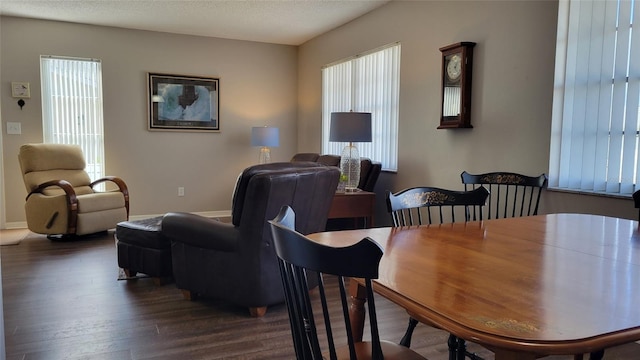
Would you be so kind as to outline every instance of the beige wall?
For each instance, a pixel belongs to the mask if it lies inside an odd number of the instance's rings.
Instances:
[[[382,223],[387,217],[383,199],[385,190],[397,191],[410,186],[429,185],[461,189],[460,174],[464,169],[470,172],[510,171],[536,175],[548,172],[548,165],[557,16],[557,1],[395,1],[301,46],[299,52],[299,115],[298,149],[303,152],[320,150],[321,114],[321,66],[398,40],[402,46],[400,99],[399,152],[398,174],[384,173],[375,189],[378,194],[377,217]],[[471,116],[473,129],[437,130],[440,115],[441,47],[463,41],[475,41]],[[588,212],[637,219],[637,212],[628,198],[624,200],[553,192],[548,192],[542,202],[542,212]]]
[[[384,191],[422,184],[461,189],[459,175],[462,170],[473,172],[504,170],[533,174],[547,173],[552,101],[557,1],[395,1],[350,23],[296,47],[2,17],[0,21],[0,86],[4,179],[7,223],[22,223],[25,192],[16,159],[19,144],[42,141],[38,58],[40,54],[94,57],[103,59],[107,172],[125,177],[132,191],[132,216],[177,211],[206,212],[228,210],[235,176],[257,159],[257,149],[249,147],[250,126],[268,124],[281,127],[281,146],[272,153],[276,161],[287,160],[295,152],[320,151],[321,93],[321,66],[398,40],[402,43],[399,172],[382,174],[378,184],[377,224],[388,224],[384,204]],[[221,134],[162,132],[149,132],[146,128],[146,71],[221,77]],[[473,130],[437,130],[440,107],[440,47],[462,41],[475,41],[472,116]],[[542,212],[587,212],[637,219],[631,200],[549,192],[543,197]],[[9,92],[9,81],[30,81],[33,96],[21,112]],[[22,122],[23,135],[6,135],[6,121]],[[177,197],[177,186],[186,187],[186,197]]]
[[[106,173],[123,177],[131,190],[131,215],[161,214],[170,211],[184,211],[201,212],[229,210],[233,188],[237,176],[243,168],[258,162],[258,149],[250,147],[250,127],[267,125],[280,127],[281,147],[273,149],[272,158],[276,161],[287,161],[296,151],[297,47],[243,41],[239,41],[54,22],[2,17],[0,35],[1,89],[4,178],[7,225],[15,225],[25,221],[23,206],[26,194],[19,170],[17,155],[20,144],[42,141],[39,58],[40,54],[98,58],[102,60],[104,101]],[[220,133],[151,132],[147,130],[147,72],[220,77]],[[21,111],[10,93],[10,81],[30,81],[32,96]],[[5,122],[21,122],[22,135],[7,135]],[[185,186],[185,197],[177,197],[178,186]]]

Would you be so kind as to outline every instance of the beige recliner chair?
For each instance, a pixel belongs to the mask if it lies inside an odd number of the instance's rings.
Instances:
[[[28,227],[32,232],[49,235],[82,235],[95,233],[114,228],[118,222],[128,220],[129,212],[129,198],[128,189],[124,181],[117,177],[109,176],[92,182],[85,169],[86,163],[81,149],[78,145],[55,144],[26,144],[21,146],[18,156],[27,192],[25,208]],[[100,192],[93,189],[95,185],[103,182],[115,184],[112,189]]]

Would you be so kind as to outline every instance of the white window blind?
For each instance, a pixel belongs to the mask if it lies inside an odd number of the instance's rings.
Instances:
[[[44,139],[44,143],[75,144],[82,148],[87,164],[86,170],[92,180],[96,180],[104,176],[103,104],[102,99],[102,85],[101,64],[100,60],[42,56],[40,60],[41,69],[42,104]]]
[[[560,0],[559,7],[553,116],[550,155],[550,186],[569,190],[615,194],[629,194],[638,189],[638,124],[640,88],[640,32],[634,30],[634,17],[639,14],[640,2],[631,0],[594,1],[590,0]]]
[[[375,161],[381,162],[383,170],[397,171],[398,146],[397,142],[398,132],[399,101],[400,65],[401,45],[397,43],[354,58],[327,66],[322,69],[323,88],[322,121],[323,141],[322,152],[326,154],[333,154],[340,155],[346,143],[329,142],[330,120],[331,112],[346,112],[351,111],[372,113],[372,143],[355,143],[362,157],[367,157]]]

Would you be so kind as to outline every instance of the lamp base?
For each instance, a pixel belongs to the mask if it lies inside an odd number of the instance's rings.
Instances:
[[[342,153],[340,167],[342,174],[346,176],[347,180],[345,186],[345,192],[349,192],[358,191],[358,187],[360,179],[360,161],[359,152],[357,148],[352,144],[345,146]]]
[[[271,162],[270,149],[267,147],[262,147],[260,150],[259,159],[259,163],[262,164],[269,163]]]

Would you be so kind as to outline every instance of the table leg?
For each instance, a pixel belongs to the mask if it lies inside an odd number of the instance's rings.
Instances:
[[[349,312],[351,328],[354,339],[357,342],[362,341],[365,317],[366,288],[354,279],[349,279],[349,291],[351,298],[351,304]]]
[[[458,360],[457,358],[458,348],[457,350],[458,344],[458,338],[452,334],[450,334],[448,338],[448,343],[447,341],[449,351],[449,355],[448,359],[451,360]]]

